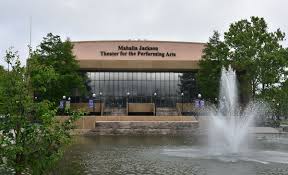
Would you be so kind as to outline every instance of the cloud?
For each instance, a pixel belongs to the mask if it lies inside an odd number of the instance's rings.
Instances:
[[[230,23],[235,21],[253,16],[260,16],[265,18],[271,30],[275,30],[278,28],[287,33],[288,31],[288,24],[285,18],[288,14],[286,8],[288,4],[285,0],[278,0],[277,2],[270,0],[220,0],[216,1],[206,0],[199,1],[193,0],[107,0],[40,0],[8,0],[10,1],[0,0],[0,55],[2,58],[7,47],[14,46],[19,52],[24,63],[27,57],[29,38],[29,19],[32,15],[32,46],[35,48],[46,34],[50,32],[59,35],[64,39],[68,37],[74,40],[116,40],[137,39],[160,40],[193,41],[206,42],[214,30],[218,30],[222,33],[228,29]],[[283,42],[287,46],[288,42]],[[1,59],[0,64],[4,64]]]

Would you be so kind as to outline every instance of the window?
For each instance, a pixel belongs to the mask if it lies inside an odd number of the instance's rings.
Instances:
[[[130,92],[131,99],[142,99],[143,102],[148,100],[143,99],[150,99],[154,92],[157,92],[161,104],[172,104],[179,95],[181,90],[185,90],[190,95],[196,94],[195,73],[193,72],[187,72],[183,73],[179,72],[87,72],[87,76],[88,76],[90,80],[89,85],[91,88],[91,94],[94,93],[99,94],[99,92],[103,92],[103,96],[109,96],[112,98],[125,98],[127,92]]]

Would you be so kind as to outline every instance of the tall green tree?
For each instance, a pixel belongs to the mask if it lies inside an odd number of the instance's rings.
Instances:
[[[3,66],[0,65],[0,86],[1,88],[1,83],[4,78],[4,75],[6,72]]]
[[[4,82],[3,84],[4,80],[4,76],[6,72],[7,71],[5,71],[3,66],[0,66],[0,95],[2,91],[4,87],[3,88],[4,84]],[[0,97],[0,105],[1,105],[5,102],[1,101],[1,99]]]
[[[205,49],[203,50],[204,54],[202,59],[199,63],[200,69],[197,75],[197,85],[204,98],[212,100],[218,97],[221,68],[224,67],[222,66],[227,67],[228,63],[227,61],[229,50],[228,48],[223,41],[220,40],[220,35],[216,30],[211,38],[209,38],[209,42],[205,45]]]
[[[79,96],[87,91],[87,81],[88,79],[85,73],[81,73],[79,70],[79,66],[72,51],[73,45],[69,40],[63,41],[61,40],[60,36],[54,35],[50,33],[45,37],[44,37],[38,48],[31,54],[28,64],[29,68],[29,73],[31,78],[31,82],[34,89],[36,89],[36,96],[40,96],[42,99],[46,99],[52,102],[59,102],[63,95],[69,96],[76,95],[77,91]],[[44,76],[48,74],[43,74],[44,70],[50,72],[48,73],[53,74],[53,79],[47,80]]]
[[[180,85],[179,83],[180,90],[179,94],[182,93],[184,93],[186,98],[191,99],[195,98],[198,92],[196,84],[196,80],[195,73],[193,72],[184,72],[180,77]]]
[[[10,71],[2,74],[1,84],[0,99],[3,102],[0,106],[0,132],[0,165],[5,167],[5,170],[12,170],[11,172],[17,175],[23,174],[32,174],[39,175],[47,173],[59,159],[65,146],[70,140],[69,130],[73,127],[72,122],[77,119],[79,115],[74,115],[70,117],[70,120],[60,124],[54,117],[56,112],[52,107],[50,102],[45,100],[40,102],[35,101],[30,91],[31,91],[30,79],[27,73],[27,69],[21,66],[17,53],[10,50],[6,55],[5,60],[9,62]],[[47,71],[46,77],[49,77],[49,71]]]
[[[269,32],[267,24],[263,18],[255,17],[251,17],[250,20],[241,20],[231,24],[228,31],[224,33],[224,41],[220,40],[219,33],[215,32],[206,45],[204,52],[203,58],[200,62],[200,70],[198,76],[199,84],[203,90],[203,94],[207,94],[208,97],[214,97],[218,94],[220,71],[222,66],[227,67],[228,64],[235,70],[239,82],[240,96],[242,102],[247,103],[250,97],[255,97],[256,93],[260,94],[274,87],[278,83],[279,83],[283,74],[286,74],[287,60],[287,50],[280,43],[284,40],[285,34],[278,29],[274,32]]]
[[[5,71],[3,66],[1,64],[0,67],[0,72],[1,74],[0,75]]]
[[[264,98],[268,100],[274,108],[274,111],[278,116],[283,117],[286,119],[288,119],[288,80],[286,79],[285,81],[281,82],[281,84],[279,86],[275,87],[272,89],[266,90],[265,93],[261,94],[263,99]],[[288,56],[287,57],[288,59]]]

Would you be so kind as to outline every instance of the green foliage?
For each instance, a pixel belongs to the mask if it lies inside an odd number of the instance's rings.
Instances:
[[[196,80],[195,73],[188,72],[184,72],[180,78],[180,82],[179,87],[180,85],[180,90],[179,94],[183,92],[184,93],[186,98],[192,99],[196,97],[197,91],[195,91],[196,89]]]
[[[72,122],[79,118],[79,114],[72,114],[69,121],[61,123],[55,119],[56,110],[53,109],[52,105],[53,104],[46,100],[39,102],[34,101],[32,93],[33,89],[31,89],[29,77],[27,73],[27,69],[21,66],[17,54],[11,50],[9,50],[5,58],[9,63],[10,71],[0,75],[1,81],[0,101],[5,102],[0,105],[0,132],[0,165],[3,164],[8,168],[12,168],[15,174],[28,173],[37,175],[46,173],[61,157],[64,148],[70,140],[69,130],[73,127]],[[48,76],[46,77],[49,79],[53,79]]]
[[[0,65],[0,75],[3,75],[4,71],[5,73],[4,67]]]
[[[225,44],[221,41],[220,40],[220,35],[219,33],[215,31],[213,35],[209,40],[205,47],[203,57],[199,64],[200,65],[200,69],[197,75],[197,83],[202,94],[204,98],[209,99],[214,99],[219,96],[218,95],[219,87],[220,76],[221,70],[223,66],[226,67],[229,63],[227,60],[228,56],[228,52],[229,50]]]
[[[1,93],[3,88],[4,76],[6,72],[2,66],[0,66],[0,95]],[[0,97],[0,105],[3,104],[3,100],[2,102]]]
[[[43,40],[39,46],[37,50],[32,53],[28,65],[32,86],[35,90],[36,96],[40,96],[43,100],[44,99],[57,103],[59,102],[63,95],[70,96],[75,95],[76,91],[80,95],[85,93],[88,87],[86,83],[88,79],[86,74],[79,72],[79,66],[72,52],[73,44],[68,40],[63,42],[60,37],[49,33]]]
[[[251,96],[255,97],[257,91],[259,95],[274,88],[277,83],[280,83],[283,75],[286,74],[287,60],[287,49],[283,48],[280,43],[284,40],[285,34],[278,29],[276,32],[269,32],[267,24],[263,18],[255,17],[251,17],[250,21],[248,20],[241,20],[230,25],[229,30],[224,33],[224,40],[221,42],[219,33],[215,32],[206,45],[204,52],[203,58],[200,62],[200,69],[198,75],[198,83],[203,95],[208,98],[212,98],[217,97],[219,86],[220,71],[222,66],[227,67],[229,64],[236,72],[240,87],[240,96],[243,103],[246,103]]]
[[[283,125],[288,125],[288,120],[283,120],[283,122],[282,120],[280,124]]]
[[[258,97],[264,99],[269,102],[270,102],[270,104],[273,108],[275,114],[281,118],[284,119],[282,118],[288,119],[288,91],[287,80],[283,82],[282,82],[280,86],[275,87],[265,91],[265,92],[260,94]]]

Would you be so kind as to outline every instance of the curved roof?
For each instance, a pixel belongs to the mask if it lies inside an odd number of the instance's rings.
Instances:
[[[130,40],[117,40],[113,41],[77,41],[73,42],[74,46],[73,51],[77,59],[82,70],[90,70],[92,71],[105,70],[150,71],[181,71],[198,69],[198,63],[202,56],[202,53],[205,43],[189,42],[163,41]]]

